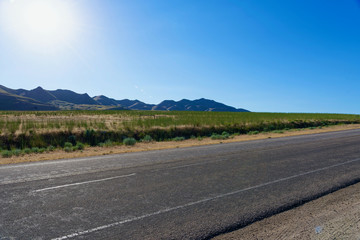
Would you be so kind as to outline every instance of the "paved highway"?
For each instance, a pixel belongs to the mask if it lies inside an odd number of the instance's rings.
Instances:
[[[257,220],[287,209],[358,181],[360,177],[360,130],[348,131],[234,143],[189,148],[64,160],[0,166],[0,239],[174,239],[208,239],[218,234],[244,226]]]

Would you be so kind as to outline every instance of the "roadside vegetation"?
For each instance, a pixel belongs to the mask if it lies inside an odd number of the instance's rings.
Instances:
[[[226,112],[175,112],[153,111],[65,111],[43,112],[20,112],[2,111],[0,115],[0,151],[2,157],[20,156],[26,154],[37,154],[62,149],[67,152],[80,151],[89,146],[109,147],[119,145],[133,146],[138,142],[149,143],[153,141],[182,141],[188,139],[196,139],[200,141],[207,136],[215,140],[231,138],[235,135],[246,134],[254,135],[263,132],[269,132],[282,133],[288,129],[319,128],[331,125],[360,123],[360,115],[334,114],[268,113],[254,113],[242,112],[238,113]]]

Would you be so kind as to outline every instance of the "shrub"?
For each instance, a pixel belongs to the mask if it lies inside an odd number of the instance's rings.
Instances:
[[[152,137],[149,135],[147,135],[140,141],[145,142],[149,142],[153,141]]]
[[[67,152],[72,152],[73,150],[73,148],[71,147],[64,147],[64,151]]]
[[[136,144],[136,140],[133,138],[126,138],[123,140],[123,144],[127,146],[131,146]]]
[[[83,143],[78,142],[76,145],[76,149],[79,150],[84,150],[85,147]]]
[[[50,152],[55,150],[55,147],[51,145],[47,148],[48,152],[49,150]]]
[[[211,135],[211,139],[214,140],[221,140],[228,139],[230,136],[230,134],[224,131],[221,135],[219,134],[214,133]]]
[[[222,132],[222,138],[224,139],[228,139],[230,136],[231,135],[227,132],[226,131]]]
[[[16,149],[12,151],[12,153],[13,155],[18,156],[22,155],[22,151],[20,149]]]
[[[73,144],[70,142],[65,142],[64,147],[65,148],[69,148],[73,147]]]
[[[222,135],[214,133],[214,134],[211,135],[211,139],[214,140],[221,140],[225,138],[222,136]]]
[[[275,130],[271,132],[276,133],[280,133],[281,134],[285,132],[281,130]]]
[[[183,141],[186,139],[183,137],[176,137],[171,140],[175,141]]]
[[[2,157],[6,158],[10,158],[12,155],[13,154],[12,151],[4,150],[6,151],[2,151],[1,153]]]
[[[251,131],[247,134],[252,135],[260,134],[259,133],[259,131]]]
[[[44,148],[39,148],[39,152],[38,150],[39,153],[43,153],[47,150]]]
[[[211,139],[214,140],[222,139],[222,136],[218,134],[214,133],[211,135]]]
[[[29,154],[33,151],[29,148],[26,148],[22,151],[26,154]]]
[[[111,147],[115,144],[109,139],[105,141],[104,146],[107,147]]]
[[[115,144],[110,140],[106,140],[105,142],[101,142],[97,145],[100,147],[111,147]]]
[[[33,147],[31,150],[31,152],[35,153],[39,153],[39,148],[37,147]]]

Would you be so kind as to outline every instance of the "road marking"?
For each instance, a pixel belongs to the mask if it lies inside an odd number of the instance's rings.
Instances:
[[[221,162],[226,160],[216,160],[214,161],[209,161],[198,163],[189,164],[185,165],[175,166],[177,167],[171,167],[163,169],[159,169],[158,171],[164,170],[168,170],[177,169],[189,167],[202,165],[206,165],[207,164]]]
[[[86,161],[102,160],[107,159],[112,159],[117,157],[121,157],[127,153],[123,154],[118,154],[103,156],[94,156],[79,158],[65,159],[55,160],[51,160],[43,162],[29,162],[21,163],[14,165],[8,165],[0,166],[0,170],[5,169],[19,168],[28,167],[26,168],[32,167],[37,168],[35,167],[44,166],[57,164],[61,164],[66,165],[70,163],[74,163]]]
[[[39,192],[51,190],[55,189],[68,187],[73,186],[79,185],[92,183],[106,181],[115,179],[119,178],[123,178],[133,176],[137,174],[135,173],[131,173],[133,174],[117,176],[108,178],[101,179],[88,181],[75,183],[62,185],[51,187],[40,189],[33,191],[34,192]]]
[[[72,238],[94,232],[109,228],[131,222],[144,219],[145,218],[161,214],[180,209],[207,202],[218,199],[237,194],[243,192],[259,188],[273,184],[281,182],[310,174],[319,172],[333,168],[351,163],[360,161],[360,158],[355,159],[325,167],[310,171],[291,176],[279,179],[265,183],[242,189],[227,193],[221,194],[216,196],[203,199],[198,201],[192,202],[174,207],[168,208],[163,209],[156,212],[151,213],[136,217],[131,218],[105,225],[83,231],[78,232],[74,233],[64,236],[52,239],[53,240],[63,240]]]

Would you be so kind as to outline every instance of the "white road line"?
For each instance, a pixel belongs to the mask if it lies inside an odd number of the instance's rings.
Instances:
[[[51,190],[55,189],[68,187],[73,186],[92,183],[98,182],[111,180],[119,178],[123,178],[133,176],[137,174],[135,173],[131,173],[133,174],[118,176],[107,178],[95,180],[88,181],[75,183],[62,185],[51,187],[40,189],[33,191],[34,192],[39,192]]]
[[[210,201],[222,198],[240,193],[273,184],[292,179],[310,174],[319,172],[336,167],[344,165],[351,163],[360,161],[360,158],[355,159],[325,167],[310,171],[291,176],[279,179],[265,183],[246,188],[227,193],[218,195],[213,197],[206,198],[201,200],[174,207],[168,208],[151,213],[147,214],[141,216],[128,219],[101,226],[83,231],[78,232],[74,233],[64,236],[52,239],[53,240],[63,240],[72,238],[94,232],[109,228],[131,222],[143,219],[149,217],[161,214],[180,209],[188,207]]]
[[[209,161],[198,163],[196,163],[184,165],[173,167],[165,168],[166,171],[167,170],[178,169],[183,168],[195,166],[204,165],[211,163],[215,163],[224,161],[226,161],[222,159],[222,160]],[[158,171],[164,170],[164,169],[159,169]]]
[[[0,166],[0,170],[5,169],[19,168],[28,167],[26,168],[32,167],[37,168],[35,167],[44,166],[58,164],[66,165],[70,163],[76,163],[78,162],[99,160],[110,159],[118,157],[121,157],[126,154],[113,154],[115,155],[99,156],[95,156],[83,158],[64,159],[56,160],[51,160],[43,162],[38,162],[22,163],[14,165],[8,165]]]

